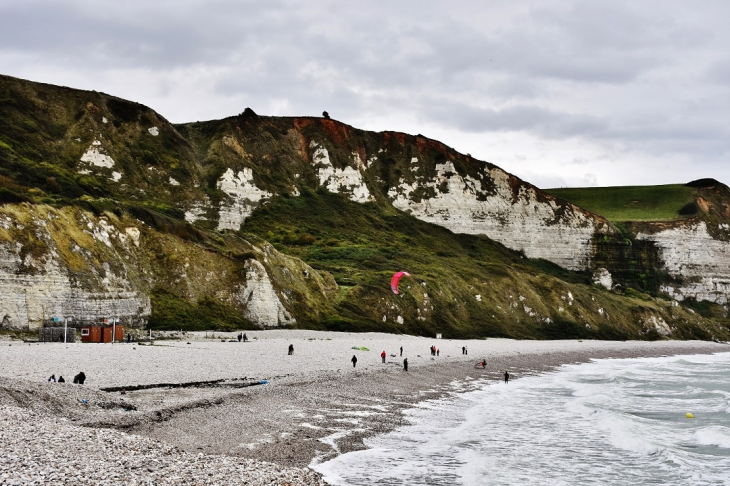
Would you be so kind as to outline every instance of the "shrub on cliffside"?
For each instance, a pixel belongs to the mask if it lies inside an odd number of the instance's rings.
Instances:
[[[151,294],[152,311],[148,323],[149,329],[180,329],[184,331],[200,331],[204,330],[231,331],[242,329],[258,329],[235,309],[220,302],[204,296],[196,303],[176,295],[164,289],[157,288]]]

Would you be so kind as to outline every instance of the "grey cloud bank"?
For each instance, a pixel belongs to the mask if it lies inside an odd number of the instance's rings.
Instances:
[[[718,1],[593,2],[568,0],[534,5],[524,1],[464,2],[449,6],[442,2],[422,2],[248,1],[118,2],[81,0],[73,2],[30,0],[22,2],[0,2],[4,27],[0,32],[0,73],[50,83],[105,92],[144,103],[175,122],[221,118],[241,112],[247,105],[262,115],[318,115],[325,109],[335,118],[361,128],[421,133],[495,164],[539,186],[664,184],[711,176],[730,184],[730,32],[726,27],[730,4]]]

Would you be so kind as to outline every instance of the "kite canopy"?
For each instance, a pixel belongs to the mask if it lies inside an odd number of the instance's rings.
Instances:
[[[409,273],[402,271],[401,271],[394,274],[391,280],[391,287],[392,291],[396,294],[399,294],[398,286],[400,279],[404,276],[409,277],[410,275]]]

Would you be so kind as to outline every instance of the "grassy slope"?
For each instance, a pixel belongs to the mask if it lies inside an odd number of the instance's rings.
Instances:
[[[636,221],[661,221],[681,219],[686,218],[678,212],[694,199],[698,189],[678,184],[670,185],[646,186],[604,187],[576,188],[565,188],[545,189],[552,195],[571,202],[590,211],[603,216],[613,222]]]
[[[142,220],[155,230],[159,246],[145,247],[138,263],[144,263],[155,276],[150,285],[154,326],[177,328],[182,321],[194,328],[216,322],[225,327],[235,309],[209,298],[216,295],[202,276],[196,284],[178,278],[176,272],[183,265],[180,255],[188,255],[202,275],[226,266],[229,275],[241,275],[240,267],[250,249],[245,240],[213,231],[214,223],[194,228],[183,220],[181,201],[199,201],[205,194],[213,207],[224,197],[215,185],[223,170],[253,167],[257,186],[284,195],[296,185],[318,185],[316,174],[306,154],[311,148],[305,142],[312,139],[326,147],[336,168],[350,162],[353,152],[372,153],[387,148],[371,166],[376,176],[369,182],[379,197],[396,181],[413,176],[409,160],[417,155],[430,170],[445,159],[459,161],[458,168],[469,175],[481,165],[432,140],[403,134],[362,132],[332,121],[264,117],[257,119],[235,118],[173,127],[147,107],[93,92],[84,92],[0,77],[0,203],[27,201],[60,207],[75,206],[109,218]],[[675,336],[706,338],[696,317],[641,294],[619,295],[588,286],[585,275],[573,274],[544,261],[530,261],[486,238],[455,234],[395,211],[382,197],[372,204],[355,204],[339,195],[303,189],[299,198],[278,197],[255,213],[242,231],[272,242],[284,252],[301,258],[326,274],[332,274],[340,285],[332,301],[314,298],[313,279],[290,279],[302,270],[293,262],[272,261],[270,271],[281,269],[277,289],[288,298],[302,326],[340,330],[377,330],[453,336],[570,337],[652,337],[636,325],[643,316],[657,314],[680,326]],[[77,161],[92,141],[103,136],[105,150],[113,157],[124,178],[119,185],[110,182],[111,169],[95,169],[93,174],[79,174]],[[401,296],[391,294],[388,281],[395,270],[409,270],[414,278],[404,281]],[[616,208],[641,198],[630,196],[606,206]],[[683,206],[669,201],[667,215]],[[154,138],[146,130],[153,125],[161,130]],[[587,209],[606,214],[603,210],[575,201]],[[170,186],[168,177],[174,177],[181,185]],[[605,194],[592,198],[599,202],[609,199]],[[643,192],[646,202],[658,199]],[[214,262],[201,264],[207,254]]]
[[[671,305],[634,292],[624,296],[590,286],[587,275],[569,272],[548,262],[530,260],[487,238],[455,234],[443,228],[422,222],[403,213],[385,211],[377,205],[353,203],[340,195],[321,190],[313,191],[304,189],[300,197],[279,197],[257,210],[247,221],[242,231],[271,241],[280,251],[299,257],[315,268],[333,274],[340,287],[334,311],[323,323],[327,329],[356,331],[373,330],[429,335],[442,332],[445,337],[506,336],[520,338],[648,338],[656,335],[636,326],[647,314],[660,313],[670,318]],[[684,312],[676,312],[672,321],[678,325],[677,335],[700,337]],[[401,281],[401,296],[394,295],[389,288],[390,277],[397,270],[407,270],[413,277]],[[404,318],[404,324],[395,323],[398,314]]]
[[[173,212],[177,201],[190,197],[200,198],[201,193],[193,187],[199,168],[187,143],[164,118],[145,106],[100,93],[76,90],[26,81],[0,75],[0,202],[21,202],[26,201],[62,206],[67,204],[80,205],[82,197],[104,198],[130,201],[164,212]],[[102,140],[100,149],[114,160],[113,168],[103,168],[81,163],[80,158],[95,140]],[[154,126],[158,128],[159,136],[153,136],[146,130]],[[123,175],[118,183],[113,181],[112,172]],[[173,186],[167,182],[171,176],[181,184]]]

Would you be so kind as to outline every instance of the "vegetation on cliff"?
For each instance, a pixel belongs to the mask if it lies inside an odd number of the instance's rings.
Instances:
[[[494,167],[422,136],[361,131],[331,119],[262,117],[249,110],[224,120],[173,125],[149,108],[108,95],[38,84],[0,76],[0,216],[12,222],[0,228],[0,249],[19,261],[19,273],[43,277],[51,261],[73,284],[93,295],[116,278],[120,289],[145,295],[152,307],[145,324],[156,329],[249,329],[264,325],[265,315],[252,311],[251,294],[254,282],[279,325],[346,331],[381,331],[457,337],[656,339],[666,335],[678,338],[728,339],[730,332],[724,308],[697,301],[682,306],[661,296],[658,283],[667,279],[655,265],[654,249],[633,244],[630,235],[608,235],[596,241],[598,261],[625,268],[621,286],[610,291],[593,284],[591,272],[571,272],[543,260],[533,260],[486,237],[457,234],[394,209],[386,194],[398,181],[416,182],[416,173],[434,173],[436,165],[449,161],[460,175],[479,179],[479,169]],[[687,203],[695,203],[700,214],[723,214],[702,209],[705,200],[720,211],[722,194],[692,198],[708,188],[664,188],[596,194],[554,193],[617,221],[672,219],[674,214],[692,219]],[[371,191],[368,202],[357,202],[324,189],[312,160],[313,140],[327,153],[333,170],[343,170],[355,160],[369,166],[363,181]],[[230,170],[236,177],[251,169],[250,183],[271,195],[248,214],[239,230],[219,229],[217,211],[221,206],[248,203],[243,195],[238,200],[221,189],[220,178]],[[397,270],[407,270],[413,276],[402,282],[400,296],[390,292],[389,277]],[[510,176],[514,199],[530,185]],[[430,197],[426,188],[412,197]],[[489,179],[483,179],[485,194],[490,192]],[[555,201],[538,189],[540,199]],[[647,200],[663,201],[655,208]]]

